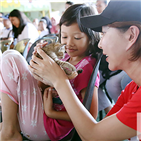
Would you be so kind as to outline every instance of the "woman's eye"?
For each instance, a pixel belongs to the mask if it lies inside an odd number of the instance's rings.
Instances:
[[[100,38],[102,38],[105,34],[107,32],[101,32],[100,34]]]
[[[107,32],[102,32],[103,35],[107,34],[105,33]]]

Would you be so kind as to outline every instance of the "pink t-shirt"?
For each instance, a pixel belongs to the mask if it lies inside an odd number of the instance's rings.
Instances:
[[[75,79],[70,80],[71,85],[75,92],[81,102],[83,102],[81,94],[81,90],[87,87],[89,80],[93,70],[93,68],[96,62],[96,59],[90,56],[86,56],[86,57],[82,59],[79,63],[75,65],[76,69],[76,70],[83,69],[82,73],[78,75]],[[60,140],[70,133],[74,126],[73,126],[72,122],[63,120],[52,119],[52,118],[47,117],[45,113],[44,113],[43,117],[44,119],[44,125],[47,133],[49,137],[52,141],[56,141]],[[54,104],[54,108],[58,111],[66,111],[66,110],[63,104]],[[99,87],[99,83],[100,79],[99,77],[99,73],[98,73],[95,85],[97,87]],[[68,54],[66,54],[64,59],[63,60],[63,61],[67,61],[70,58]]]

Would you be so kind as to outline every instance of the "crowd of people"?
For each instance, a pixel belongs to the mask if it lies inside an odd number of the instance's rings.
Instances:
[[[0,62],[0,90],[2,113],[2,122],[0,125],[0,140],[15,140],[22,141],[21,131],[26,138],[33,140],[49,140],[56,141],[61,140],[66,137],[71,132],[74,126],[82,140],[100,140],[104,141],[123,140],[127,139],[135,141],[140,141],[141,139],[137,132],[141,133],[141,130],[138,122],[141,121],[141,90],[140,66],[141,52],[141,16],[139,12],[141,8],[141,1],[127,0],[116,1],[112,0],[108,3],[108,0],[96,0],[95,7],[84,4],[75,4],[68,0],[65,5],[65,9],[58,23],[54,17],[50,18],[47,16],[39,18],[35,18],[32,23],[22,12],[17,9],[12,10],[9,14],[5,15],[0,12],[0,23],[2,23],[0,35],[0,40],[11,40],[11,44],[10,49],[6,51],[1,55]],[[48,56],[40,48],[48,43],[40,43],[35,46],[29,66],[24,57],[17,51],[12,49],[18,42],[26,38],[30,38],[29,48],[37,40],[49,34],[57,35],[61,44],[65,45],[65,57],[61,60],[68,62],[77,68],[83,70],[76,78],[69,80],[59,66]],[[87,111],[82,104],[92,72],[98,58],[98,53],[103,49],[103,55],[101,59],[100,66],[98,71],[94,88],[90,111]],[[98,123],[97,121],[98,112],[104,110],[107,116]],[[60,103],[53,102],[54,94],[61,101]],[[35,57],[38,51],[42,59]],[[49,86],[48,82],[52,83],[53,87]]]
[[[29,48],[37,39],[41,38],[46,35],[51,34],[56,34],[56,36],[59,32],[59,28],[57,24],[58,24],[55,19],[50,20],[47,16],[41,18],[40,20],[36,18],[33,21],[33,22],[30,21],[25,14],[17,9],[13,9],[9,14],[4,15],[3,12],[0,16],[1,17],[0,28],[0,41],[7,40],[11,40],[12,42],[11,46],[10,44],[10,49],[13,49],[16,44],[20,41],[24,39],[29,38],[30,40]]]

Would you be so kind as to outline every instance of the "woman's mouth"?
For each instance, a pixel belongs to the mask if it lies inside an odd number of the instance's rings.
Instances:
[[[108,55],[106,55],[106,60],[108,63]]]

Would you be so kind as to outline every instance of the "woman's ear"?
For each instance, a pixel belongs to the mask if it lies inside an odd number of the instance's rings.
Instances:
[[[139,35],[140,31],[138,27],[133,25],[134,26],[130,26],[130,28],[128,30],[128,41],[129,43],[127,47],[126,46],[126,50],[130,49],[136,41]]]

